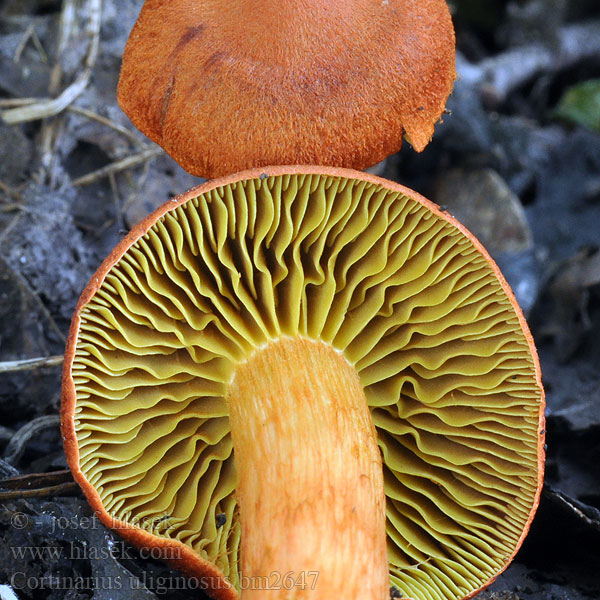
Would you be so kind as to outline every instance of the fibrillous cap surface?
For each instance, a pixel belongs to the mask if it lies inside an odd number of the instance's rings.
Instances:
[[[406,597],[422,600],[456,600],[473,594],[504,569],[522,542],[540,497],[543,457],[543,394],[538,362],[530,334],[510,290],[481,246],[458,223],[410,190],[371,176],[347,170],[282,167],[240,174],[203,185],[162,208],[131,232],[101,267],[84,292],[74,317],[65,358],[62,423],[69,466],[101,518],[137,544],[175,548],[187,571],[222,578],[233,587],[221,596],[231,598],[240,587],[239,556],[241,530],[236,495],[236,464],[229,424],[227,390],[237,365],[272,339],[300,336],[332,345],[354,366],[364,390],[384,461],[390,582]]]
[[[428,144],[455,80],[454,30],[445,0],[287,0],[240,0],[233,2],[218,0],[146,0],[126,47],[118,91],[119,102],[136,126],[162,147],[189,172],[208,178],[271,164],[319,164],[364,169],[400,149],[403,133],[418,152]]]

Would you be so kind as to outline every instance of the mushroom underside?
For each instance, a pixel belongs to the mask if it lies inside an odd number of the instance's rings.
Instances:
[[[435,213],[427,203],[368,178],[313,173],[258,176],[207,188],[160,216],[102,275],[97,291],[79,308],[79,323],[69,351],[75,405],[70,418],[79,455],[76,462],[86,493],[94,489],[107,516],[186,547],[239,590],[240,532],[235,451],[231,434],[227,393],[237,368],[267,344],[283,338],[317,340],[340,352],[356,371],[366,398],[383,460],[389,580],[405,597],[432,600],[460,599],[476,591],[505,567],[522,540],[536,505],[541,477],[539,436],[542,396],[536,359],[513,299],[480,247],[448,217]]]

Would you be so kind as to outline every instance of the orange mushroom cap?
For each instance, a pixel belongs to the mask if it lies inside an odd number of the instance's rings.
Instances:
[[[363,169],[400,150],[403,132],[416,151],[422,151],[430,139],[455,80],[455,38],[449,10],[444,0],[331,0],[319,3],[313,0],[241,0],[235,1],[147,0],[126,46],[118,91],[118,100],[137,128],[162,147],[190,173],[210,178],[249,168],[275,164],[322,164]]]

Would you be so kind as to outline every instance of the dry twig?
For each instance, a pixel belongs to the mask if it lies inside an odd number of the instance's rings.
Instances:
[[[68,111],[98,122],[111,128],[130,140],[134,144],[138,146],[144,146],[144,143],[137,137],[135,133],[125,127],[122,126],[108,118],[98,114],[93,111],[73,105],[68,107]]]
[[[32,22],[27,28],[25,32],[14,53],[13,60],[15,63],[19,63],[22,54],[26,46],[28,41],[32,34],[34,30],[34,25]]]
[[[0,501],[14,499],[38,497],[59,496],[69,494],[77,491],[79,486],[74,482],[69,482],[60,484],[33,489],[23,490],[18,490],[0,491]]]
[[[55,496],[77,491],[78,487],[74,480],[69,469],[56,471],[48,473],[35,473],[23,475],[14,475],[1,481],[0,482],[0,500],[4,500],[20,498]]]
[[[73,180],[72,185],[77,187],[87,185],[113,174],[147,161],[159,155],[164,151],[159,147],[150,147],[141,152],[112,163],[102,168],[83,176]]]
[[[88,4],[89,18],[88,29],[90,36],[90,42],[84,68],[77,78],[56,98],[48,99],[35,103],[16,108],[5,110],[1,115],[6,124],[13,125],[19,123],[47,118],[58,114],[67,108],[87,87],[98,53],[101,16],[102,0],[89,0]],[[64,0],[62,18],[63,22],[68,19],[65,15],[71,15],[75,9],[75,2],[71,0]],[[61,44],[61,40],[66,39],[59,35],[59,51]],[[53,82],[55,82],[58,75],[54,75]],[[57,69],[56,73],[63,73]]]
[[[60,86],[63,75],[63,70],[61,60],[68,47],[69,41],[76,26],[76,0],[63,0],[58,32],[58,38],[56,50],[57,61],[52,68],[50,79],[49,88],[51,94],[56,94]]]
[[[28,443],[33,437],[45,429],[57,427],[60,425],[60,417],[57,415],[50,415],[36,418],[28,422],[15,433],[7,445],[4,452],[4,461],[11,465],[16,464],[23,454]]]
[[[7,108],[18,107],[26,105],[35,104],[44,100],[41,98],[5,98],[0,100],[0,108]]]
[[[51,367],[60,366],[63,361],[63,355],[55,355],[53,356],[36,358],[11,361],[0,362],[0,373],[7,373],[32,370],[44,367]]]
[[[33,23],[31,23],[25,32],[22,39],[14,53],[13,59],[15,63],[19,63],[20,59],[29,39],[31,39],[39,54],[41,60],[44,64],[47,63],[48,59],[47,55],[42,45],[40,40],[35,31],[35,27]]]

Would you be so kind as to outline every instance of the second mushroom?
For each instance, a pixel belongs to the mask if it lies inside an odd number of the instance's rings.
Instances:
[[[456,221],[410,190],[363,173],[340,169],[282,167],[247,172],[206,183],[161,208],[130,233],[102,265],[83,294],[72,323],[65,362],[62,425],[70,468],[103,521],[140,546],[155,546],[189,573],[206,578],[215,598],[335,598],[385,600],[391,586],[408,598],[450,600],[472,595],[505,568],[522,541],[539,498],[543,452],[543,396],[538,363],[527,326],[506,283],[483,248]]]

